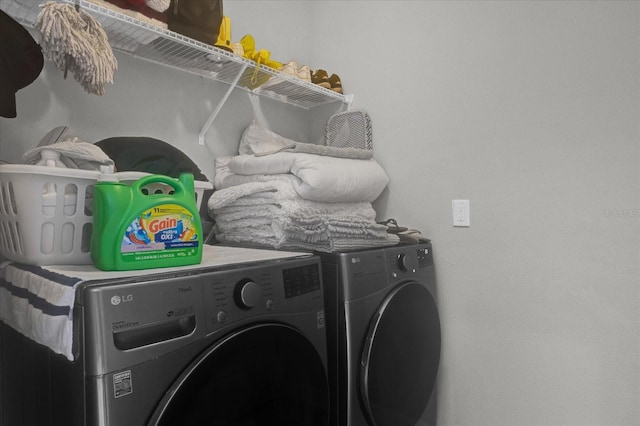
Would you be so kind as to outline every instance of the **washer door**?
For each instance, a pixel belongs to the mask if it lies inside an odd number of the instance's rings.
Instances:
[[[408,282],[397,287],[389,294],[377,310],[370,324],[362,355],[360,386],[364,411],[373,426],[414,426],[423,414],[434,388],[440,359],[441,343],[440,323],[436,304],[432,295],[424,286],[414,282]]]
[[[260,324],[234,333],[208,349],[189,366],[167,392],[151,418],[149,425],[221,425],[328,426],[329,394],[326,373],[322,360],[314,347],[300,332],[289,326],[278,324]]]

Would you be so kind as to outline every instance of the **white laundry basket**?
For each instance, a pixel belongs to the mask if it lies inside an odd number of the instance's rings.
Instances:
[[[14,261],[31,265],[80,264],[91,264],[90,251],[93,220],[92,215],[93,187],[101,173],[96,171],[28,165],[0,165],[0,255]],[[149,174],[140,172],[121,172],[116,174],[119,180],[125,183],[130,183]],[[198,208],[202,202],[204,190],[212,188],[212,183],[197,181],[194,184]]]

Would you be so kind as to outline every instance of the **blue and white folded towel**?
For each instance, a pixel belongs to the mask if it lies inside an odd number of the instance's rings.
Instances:
[[[18,264],[7,264],[2,270],[2,274],[0,278],[0,320],[22,334],[64,356],[70,360],[74,359],[72,351],[73,338],[72,321],[73,308],[76,286],[81,283],[82,279],[59,274],[41,267]]]

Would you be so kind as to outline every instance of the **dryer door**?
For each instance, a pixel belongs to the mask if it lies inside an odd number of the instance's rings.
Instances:
[[[362,355],[360,385],[363,408],[373,426],[413,426],[418,422],[428,403],[435,385],[440,356],[441,344],[440,323],[436,303],[430,292],[422,285],[416,282],[408,282],[397,287],[386,297],[375,314],[370,324]]]
[[[327,426],[329,397],[326,373],[322,360],[313,345],[296,329],[282,324],[262,324],[246,328],[232,334],[208,349],[187,368],[168,391],[151,418],[149,425],[220,425]]]

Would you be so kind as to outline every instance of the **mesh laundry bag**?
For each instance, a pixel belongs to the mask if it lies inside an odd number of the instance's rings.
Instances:
[[[330,117],[326,126],[325,137],[325,145],[337,147],[346,147],[366,149],[372,150],[372,126],[370,117],[366,111],[359,109],[334,114]]]

